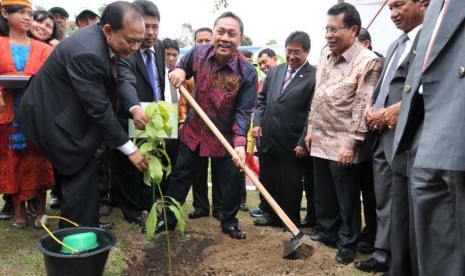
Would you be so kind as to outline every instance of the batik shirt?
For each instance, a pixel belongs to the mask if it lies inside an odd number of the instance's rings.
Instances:
[[[221,66],[217,63],[214,46],[208,45],[201,45],[194,48],[181,59],[177,66],[186,72],[186,79],[195,78],[194,98],[203,110],[229,142],[234,146],[246,146],[246,137],[250,124],[252,110],[255,106],[257,86],[257,73],[252,64],[240,53],[230,59],[228,63]],[[196,112],[191,109],[180,132],[180,139],[193,151],[199,149],[199,156],[218,157],[223,157],[227,156],[227,151]]]
[[[334,161],[339,161],[339,148],[343,146],[354,151],[354,163],[359,163],[364,161],[358,145],[364,140],[367,131],[366,112],[369,106],[373,91],[382,69],[381,60],[372,52],[355,43],[341,55],[337,56],[326,49],[321,56],[316,75],[316,87],[308,123],[308,133],[312,134],[311,147],[311,156]]]

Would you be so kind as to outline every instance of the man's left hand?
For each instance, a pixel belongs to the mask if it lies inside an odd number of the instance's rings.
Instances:
[[[144,130],[145,128],[146,123],[147,125],[148,119],[143,109],[144,108],[137,106],[139,107],[136,107],[131,111],[136,129],[140,130]]]
[[[302,147],[300,146],[296,146],[294,150],[296,154],[296,155],[297,158],[301,158],[307,155],[307,151]]]
[[[240,168],[243,166],[245,166],[246,159],[246,155],[245,146],[238,146],[234,148],[234,149],[237,154],[237,156],[240,158],[233,157],[232,159],[234,164],[239,168]]]
[[[339,151],[339,156],[338,165],[344,167],[348,167],[352,165],[353,159],[353,149],[349,149],[343,146],[340,146]]]
[[[386,125],[389,129],[395,129],[397,122],[400,109],[400,102],[397,103],[386,108],[386,110],[384,114],[384,117]]]

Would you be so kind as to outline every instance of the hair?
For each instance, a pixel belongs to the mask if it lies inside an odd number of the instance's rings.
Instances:
[[[344,14],[344,20],[343,18],[344,24],[348,27],[353,26],[357,26],[357,31],[356,36],[359,32],[361,27],[361,20],[360,15],[356,8],[351,4],[344,2],[340,3],[333,6],[328,10],[327,15],[332,16],[336,16],[340,14]]]
[[[0,36],[8,36],[9,34],[9,24],[7,20],[1,15],[0,16]],[[0,8],[2,8],[9,14],[15,13],[16,12],[20,10],[25,8],[25,6],[21,5],[15,5],[7,6],[3,7],[0,2]]]
[[[276,56],[276,55],[275,51],[269,48],[264,48],[266,49],[262,49],[258,54],[258,58],[259,58],[264,54],[269,55],[267,56],[271,58]]]
[[[370,44],[368,48],[370,50],[372,50],[371,41],[371,36],[369,32],[366,28],[362,27],[361,27],[358,36],[357,34],[357,39],[360,41],[370,41]]]
[[[179,46],[177,41],[169,38],[164,38],[166,39],[163,39],[164,48],[166,49],[169,48],[173,48],[177,50],[179,54],[180,49],[179,51]]]
[[[301,44],[304,51],[308,53],[309,52],[311,47],[311,43],[309,35],[305,32],[301,31],[295,31],[289,35],[286,39],[285,42],[285,46],[286,46],[290,43],[297,43]]]
[[[151,1],[143,0],[137,0],[133,2],[133,4],[139,11],[143,16],[151,16],[156,17],[161,22],[160,13],[157,6]]]
[[[52,33],[50,38],[42,42],[49,43],[52,39],[57,39],[58,33],[58,28],[56,22],[55,16],[50,12],[43,10],[37,10],[33,12],[33,20],[37,22],[42,23],[45,19],[50,18],[53,22]],[[34,38],[31,32],[29,30],[27,35],[33,38]]]
[[[226,11],[217,18],[214,23],[214,27],[215,27],[220,19],[229,17],[233,18],[239,22],[240,29],[241,35],[242,36],[244,32],[244,28],[243,23],[240,17],[234,13],[230,11]]]
[[[248,59],[253,59],[253,52],[252,52],[248,50],[240,50],[241,53]]]
[[[201,32],[208,32],[212,34],[213,34],[212,28],[211,30],[209,27],[203,27],[198,29],[197,29],[194,34],[194,41],[196,38],[198,33]]]
[[[102,14],[100,22],[101,26],[109,24],[114,31],[118,31],[124,28],[123,23],[125,17],[132,21],[143,20],[142,16],[138,9],[131,3],[123,1],[117,1],[107,5],[104,10]]]

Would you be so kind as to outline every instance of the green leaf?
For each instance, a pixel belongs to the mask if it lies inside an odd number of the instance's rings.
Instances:
[[[158,137],[157,134],[157,130],[152,121],[149,121],[146,125],[146,132],[148,137],[152,139],[156,139]]]
[[[158,109],[164,120],[164,122],[168,122],[170,119],[170,115],[168,114],[175,112],[175,106],[169,103],[165,102],[159,102],[158,105]]]
[[[172,135],[173,128],[171,126],[167,125],[165,125],[163,129],[164,129],[164,131],[168,137],[171,137]]]
[[[145,115],[146,113],[147,118],[151,118],[156,112],[156,104],[157,103],[153,102],[151,103],[147,106],[145,110]]]
[[[154,234],[158,219],[157,212],[158,214],[156,204],[153,204],[153,205],[149,213],[148,214],[146,221],[146,231],[147,229],[146,235],[147,239],[152,239]]]
[[[155,183],[160,184],[163,176],[163,172],[162,165],[159,159],[157,158],[151,158],[149,162],[149,167],[150,175],[151,179],[153,179]]]
[[[142,135],[145,135],[146,133],[146,131],[145,130],[141,131],[142,130],[137,130],[136,133],[135,137],[133,139],[134,144],[138,138]]]
[[[143,179],[145,184],[148,186],[152,186],[152,180],[150,176],[150,172],[151,171],[147,170],[145,172],[144,170],[144,175]]]
[[[151,151],[154,147],[153,143],[146,141],[148,142],[143,143],[140,147],[140,150],[142,154],[144,154]]]
[[[157,131],[162,130],[164,126],[164,121],[162,115],[159,113],[155,113],[152,118],[151,121],[154,127]]]
[[[171,205],[167,207],[174,213],[174,214],[177,220],[177,225],[176,225],[179,230],[183,235],[185,231],[185,222],[184,220],[180,209],[176,208],[176,206]]]
[[[168,196],[164,196],[165,202],[170,202],[178,209],[182,211],[182,207],[181,203],[180,203],[175,199],[172,197]]]

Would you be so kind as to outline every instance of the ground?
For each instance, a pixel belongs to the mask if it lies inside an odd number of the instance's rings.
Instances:
[[[295,252],[299,253],[297,260],[287,260],[282,258],[284,249],[283,242],[288,242],[292,237],[291,232],[284,232],[282,228],[262,227],[253,226],[253,219],[246,212],[238,211],[239,226],[247,235],[246,240],[234,240],[222,233],[219,222],[210,216],[193,220],[186,218],[186,231],[184,235],[176,232],[170,232],[170,241],[172,257],[172,275],[333,275],[338,276],[347,275],[360,276],[369,274],[358,271],[353,267],[353,263],[346,266],[336,263],[335,258],[336,250],[313,242],[305,235],[304,244]],[[129,225],[122,218],[121,212],[115,208],[110,217],[102,218],[103,221],[112,221],[116,224],[112,231],[117,239],[117,244],[111,250],[104,275],[132,275],[136,276],[155,275],[168,275],[167,243],[165,234],[158,235],[154,241],[147,241],[136,226]],[[37,248],[37,240],[46,233],[42,230],[35,230],[30,226],[21,230],[16,230],[12,228],[8,221],[0,221],[0,242],[1,246],[0,255],[0,275],[46,275],[42,254]],[[249,190],[247,201],[250,207],[255,207],[258,203],[258,192]],[[185,205],[185,214],[193,210],[189,200]],[[51,222],[51,230],[56,229],[56,222]],[[358,255],[356,259],[363,259],[370,256]],[[312,229],[304,228],[303,233],[309,233]],[[53,210],[48,211],[52,214],[57,212]],[[306,214],[302,211],[302,217]]]

